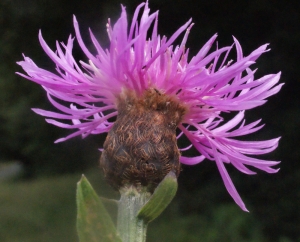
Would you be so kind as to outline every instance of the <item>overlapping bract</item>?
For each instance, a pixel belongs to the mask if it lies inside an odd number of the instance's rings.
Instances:
[[[63,141],[78,135],[85,137],[90,134],[96,134],[108,132],[114,123],[109,120],[118,114],[116,99],[124,89],[134,90],[137,94],[141,94],[149,88],[155,88],[164,94],[174,96],[188,108],[188,112],[178,127],[181,131],[180,137],[183,133],[191,142],[191,146],[181,150],[186,150],[193,146],[199,151],[200,155],[196,157],[181,157],[181,163],[189,165],[197,164],[206,158],[215,161],[228,191],[235,201],[243,210],[248,211],[236,190],[225,168],[224,163],[230,163],[243,173],[250,174],[256,174],[247,167],[252,166],[270,173],[278,172],[272,166],[277,165],[278,161],[269,161],[253,158],[253,156],[267,153],[273,151],[277,147],[279,138],[265,141],[240,141],[233,138],[256,132],[263,126],[258,126],[260,120],[249,124],[245,124],[244,111],[264,104],[269,96],[276,94],[283,84],[277,85],[281,73],[264,76],[258,79],[254,78],[255,70],[249,69],[260,55],[267,51],[267,45],[261,46],[248,55],[244,57],[240,44],[235,38],[232,46],[225,47],[212,51],[211,48],[218,35],[213,36],[200,50],[197,55],[188,60],[188,50],[185,46],[192,24],[190,20],[173,34],[170,38],[162,37],[157,34],[158,12],[150,14],[147,2],[139,5],[135,12],[130,26],[128,26],[126,11],[123,5],[121,16],[116,23],[112,26],[109,19],[107,26],[107,30],[110,41],[109,49],[102,48],[90,30],[90,36],[96,50],[96,54],[92,54],[85,45],[81,37],[77,21],[74,16],[74,24],[77,41],[89,61],[77,63],[72,54],[74,40],[70,35],[67,44],[57,42],[55,52],[51,50],[39,32],[39,39],[43,49],[56,65],[56,74],[38,67],[29,57],[24,57],[24,61],[18,62],[28,75],[17,73],[30,80],[39,84],[46,90],[49,100],[60,112],[54,112],[37,109],[32,109],[38,114],[47,117],[46,121],[59,127],[78,130],[64,138],[60,138],[57,142]],[[222,114],[230,111],[237,111],[236,116],[224,124]],[[232,48],[236,49],[236,62],[228,61],[227,58]],[[185,31],[180,46],[172,46],[173,42]],[[58,101],[70,102],[70,106],[65,106]],[[140,18],[138,18],[143,6],[144,8]],[[64,120],[67,122],[60,122],[55,119]]]

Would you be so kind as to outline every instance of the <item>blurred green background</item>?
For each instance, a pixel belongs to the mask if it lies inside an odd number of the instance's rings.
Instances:
[[[179,190],[170,207],[149,228],[148,241],[276,241],[281,242],[300,241],[300,168],[299,127],[299,87],[298,66],[300,66],[300,2],[291,0],[283,1],[270,1],[264,0],[240,1],[150,0],[150,7],[152,11],[160,10],[159,25],[159,33],[168,37],[192,16],[194,24],[187,45],[190,49],[190,56],[196,53],[211,36],[217,32],[219,46],[230,45],[234,36],[239,40],[246,54],[265,43],[270,43],[271,52],[264,54],[257,62],[258,71],[256,77],[271,73],[283,72],[281,81],[286,83],[280,93],[270,98],[268,104],[246,113],[248,122],[261,118],[267,126],[249,138],[259,140],[282,136],[278,149],[264,158],[282,161],[280,173],[271,175],[258,171],[257,176],[245,176],[228,165],[228,170],[250,213],[242,212],[228,194],[213,162],[205,161],[196,166],[184,167],[179,179]],[[15,71],[23,71],[15,62],[22,59],[22,53],[32,58],[38,65],[53,71],[55,67],[40,47],[37,36],[40,28],[47,43],[54,49],[56,40],[65,42],[70,34],[74,35],[71,15],[76,14],[85,41],[89,44],[88,27],[91,27],[102,46],[108,46],[105,23],[110,16],[113,23],[120,15],[120,2],[127,7],[129,19],[140,1],[134,0],[84,0],[0,0],[0,172],[0,241],[7,242],[58,241],[77,241],[75,226],[76,211],[75,202],[75,192],[76,184],[82,173],[86,174],[101,196],[117,197],[116,193],[107,186],[98,167],[99,150],[106,136],[93,136],[85,139],[75,138],[64,143],[53,144],[54,140],[67,135],[70,131],[51,126],[45,122],[43,118],[33,113],[30,109],[35,107],[53,110],[41,87],[16,75]],[[77,44],[74,53],[77,59],[86,60]]]

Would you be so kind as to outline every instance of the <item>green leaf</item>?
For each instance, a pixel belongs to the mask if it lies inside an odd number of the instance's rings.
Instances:
[[[77,198],[76,196],[77,204],[77,231],[79,238],[79,242],[121,242],[121,240],[118,236],[113,222],[110,216],[96,193],[93,189],[91,185],[85,177],[86,176],[82,176],[81,180],[77,183]]]
[[[175,173],[171,171],[166,176],[158,186],[155,190],[153,194],[147,203],[142,207],[138,213],[137,218],[145,220],[143,221],[149,222],[153,220],[161,214],[173,199],[176,193],[178,185],[177,183],[177,179]]]

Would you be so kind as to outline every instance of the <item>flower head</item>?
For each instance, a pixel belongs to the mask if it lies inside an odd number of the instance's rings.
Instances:
[[[247,211],[226,170],[224,163],[229,163],[245,174],[256,174],[247,167],[254,167],[272,174],[279,170],[272,167],[280,162],[257,159],[252,156],[268,153],[277,148],[279,138],[262,141],[242,141],[234,138],[255,132],[262,128],[260,120],[247,124],[244,119],[244,111],[265,104],[268,97],[277,93],[283,84],[277,85],[281,73],[267,75],[258,79],[254,77],[256,70],[249,69],[261,54],[268,51],[267,44],[259,47],[247,56],[244,56],[238,40],[234,38],[234,45],[211,50],[218,35],[213,35],[194,57],[188,58],[188,50],[185,45],[192,26],[191,19],[179,29],[169,38],[157,34],[158,12],[150,14],[147,2],[139,5],[135,11],[131,23],[127,22],[126,9],[122,6],[121,16],[113,26],[108,19],[107,29],[110,45],[108,49],[103,49],[90,30],[90,36],[96,50],[96,54],[91,53],[82,40],[76,18],[74,16],[74,25],[77,41],[89,61],[77,63],[72,54],[74,38],[70,36],[66,44],[56,42],[56,52],[51,50],[44,40],[40,31],[39,39],[43,49],[56,65],[56,72],[53,73],[39,67],[28,57],[24,56],[24,61],[17,62],[27,74],[17,73],[20,75],[39,84],[46,90],[48,99],[59,112],[32,109],[38,114],[47,117],[46,121],[59,127],[77,130],[68,136],[55,141],[60,142],[79,135],[85,137],[91,134],[110,133],[110,141],[106,141],[105,150],[109,150],[116,140],[129,139],[131,131],[127,131],[126,136],[113,138],[125,121],[119,121],[127,115],[128,119],[136,113],[144,113],[149,111],[150,115],[139,116],[144,121],[149,120],[148,125],[171,130],[169,134],[159,133],[151,136],[152,142],[145,140],[146,158],[153,146],[147,144],[157,142],[165,136],[169,137],[163,145],[157,145],[157,150],[164,146],[175,154],[170,158],[175,160],[170,166],[178,167],[177,159],[183,164],[192,165],[199,163],[205,159],[215,161],[227,190],[234,200],[243,210]],[[177,138],[185,135],[190,141],[192,145],[178,150],[167,142],[174,140],[176,127],[181,131]],[[199,156],[187,157],[180,155],[179,151],[184,151],[194,146],[199,152]],[[237,53],[235,62],[226,60],[233,47]],[[234,111],[238,113],[230,120],[224,121],[223,114]],[[183,33],[181,45],[173,46],[174,41]],[[138,126],[133,142],[143,130],[145,126]],[[128,152],[123,146],[116,151],[126,156]],[[115,126],[112,118],[117,117],[119,124]],[[159,155],[160,159],[167,156],[163,150]],[[121,168],[121,172],[128,176],[128,171]],[[67,101],[70,106],[64,106]],[[138,17],[142,10],[141,18]]]

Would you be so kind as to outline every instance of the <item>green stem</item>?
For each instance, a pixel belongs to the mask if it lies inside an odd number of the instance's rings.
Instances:
[[[121,196],[118,207],[117,232],[118,230],[119,235],[123,242],[146,242],[146,237],[147,223],[142,219],[137,219],[137,214],[139,211],[145,204],[149,199],[151,195],[149,192],[133,187],[122,188],[120,192]]]

